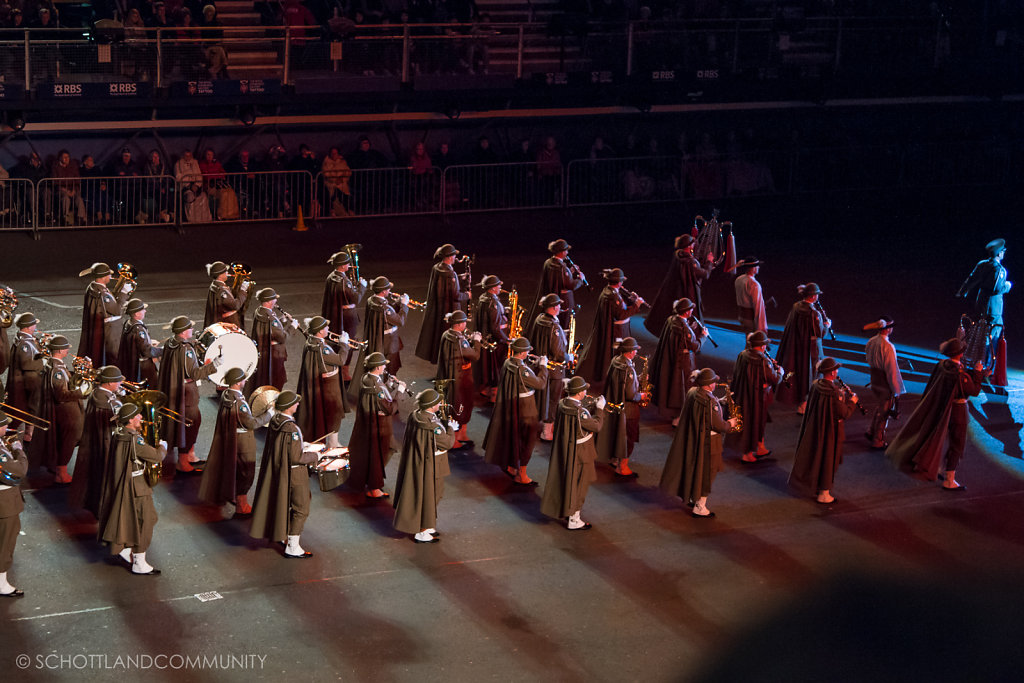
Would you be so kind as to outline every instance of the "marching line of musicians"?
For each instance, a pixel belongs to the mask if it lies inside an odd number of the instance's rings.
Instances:
[[[695,258],[691,234],[676,239],[670,267],[645,323],[660,335],[649,363],[630,331],[630,320],[647,302],[623,286],[627,276],[618,268],[607,269],[587,343],[577,343],[574,292],[589,283],[570,258],[566,240],[553,240],[529,314],[495,274],[481,278],[479,299],[470,304],[472,258],[447,243],[436,250],[425,304],[391,292],[394,284],[383,275],[369,282],[358,275],[358,244],[332,254],[320,315],[307,320],[297,387],[286,391],[287,333],[300,325],[278,306],[279,295],[269,287],[254,292],[248,266],[212,262],[204,326],[240,331],[250,297],[258,303],[250,328],[258,359],[244,368],[204,348],[193,336],[194,322],[184,315],[172,319],[169,339],[154,343],[145,322],[147,304],[130,296],[136,283],[131,265],[118,264],[116,286],[107,288],[116,271],[99,262],[80,274],[93,278],[86,290],[78,355],[69,369],[70,340],[60,335],[37,335],[38,320],[31,312],[0,311],[18,330],[12,345],[0,338],[0,372],[9,367],[0,425],[0,597],[24,594],[7,581],[23,508],[20,483],[31,465],[49,468],[56,484],[69,484],[70,503],[96,517],[98,537],[138,576],[160,574],[145,558],[157,518],[151,495],[163,463],[184,474],[202,471],[198,497],[232,515],[251,515],[251,536],[281,543],[285,558],[309,558],[299,539],[310,507],[309,467],[336,471],[339,459],[319,455],[342,452],[347,456],[347,484],[372,499],[394,498],[394,526],[418,543],[438,543],[437,516],[450,450],[473,448],[466,431],[478,395],[494,406],[483,444],[484,459],[507,474],[515,487],[536,487],[527,470],[539,439],[552,443],[541,511],[575,531],[592,528],[580,515],[597,462],[608,463],[621,481],[638,477],[628,464],[639,435],[640,408],[651,404],[676,428],[659,486],[689,504],[693,518],[714,518],[707,502],[728,435],[745,463],[763,462],[773,454],[764,441],[769,406],[774,399],[796,405],[803,418],[789,482],[826,505],[836,502],[831,490],[842,453],[844,422],[859,405],[858,396],[838,378],[839,363],[823,354],[822,339],[832,329],[815,283],[802,284],[785,326],[776,358],[769,357],[763,296],[756,278],[761,262],[751,257],[736,265],[737,318],[748,333],[728,384],[696,360],[705,342],[715,343],[701,320],[701,287],[716,263]],[[952,492],[965,489],[954,476],[965,445],[968,397],[979,394],[984,371],[963,367],[964,341],[947,340],[917,409],[890,444],[886,432],[904,389],[892,341],[893,320],[884,317],[863,327],[874,334],[865,347],[877,404],[866,435],[872,447]],[[401,330],[413,306],[425,315],[415,353],[438,366],[433,386],[416,394],[400,450],[392,442],[398,394],[414,394],[397,376],[401,366]],[[222,388],[214,435],[205,463],[199,463],[194,450],[201,421],[198,384],[211,376]],[[256,429],[269,428],[252,505],[247,497],[256,473]],[[384,490],[385,468],[394,451],[402,455],[392,495]],[[337,444],[341,420],[354,410],[354,422],[347,450]],[[358,306],[367,293],[360,336]],[[72,476],[67,470],[76,446],[79,452]],[[724,386],[724,409],[715,391]]]

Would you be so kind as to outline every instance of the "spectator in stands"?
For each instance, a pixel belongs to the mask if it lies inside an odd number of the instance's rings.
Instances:
[[[262,203],[264,207],[264,214],[269,217],[283,218],[291,215],[291,204],[285,171],[289,168],[284,147],[280,145],[272,145],[268,151],[268,155],[264,162],[264,169],[269,173],[265,178],[264,189],[266,193]]]
[[[319,175],[321,164],[317,161],[315,153],[308,145],[303,143],[299,148],[299,153],[288,166],[289,170],[297,172],[289,175],[289,184],[290,195],[295,202],[302,197],[302,210],[306,217],[315,217],[319,215],[319,202],[314,198],[310,204],[310,188]]]
[[[226,51],[222,45],[208,45],[204,51],[204,58],[201,65],[205,76],[212,80],[225,79],[230,78],[228,71],[228,56]]]
[[[218,211],[218,204],[222,187],[225,185],[226,173],[222,165],[216,157],[215,151],[211,148],[207,148],[204,152],[203,160],[198,161],[203,180],[203,188],[208,198],[211,214],[215,219],[219,218]]]
[[[205,4],[202,9],[202,19],[200,23],[202,30],[202,37],[209,39],[222,39],[224,34],[222,29],[222,25],[219,19],[215,5],[211,4]]]
[[[545,203],[556,203],[560,201],[560,197],[562,173],[562,165],[560,155],[555,138],[549,135],[545,140],[544,147],[538,151],[536,158],[538,183],[541,201]]]
[[[212,218],[206,193],[202,191],[203,185],[203,176],[198,162],[194,157],[191,150],[186,149],[175,165],[175,180],[182,195],[183,211],[188,222],[209,222]]]
[[[57,180],[56,184],[59,203],[59,215],[60,225],[69,226],[86,224],[86,213],[84,203],[81,196],[81,185],[79,167],[77,160],[72,159],[68,151],[61,149],[51,169],[51,177]]]
[[[410,157],[408,167],[411,173],[411,189],[413,206],[418,210],[426,210],[434,207],[434,182],[433,165],[423,142],[417,142]]]
[[[95,224],[101,225],[109,223],[112,219],[112,212],[107,181],[103,176],[103,170],[96,165],[94,159],[91,155],[87,154],[83,156],[80,168],[80,175],[82,179],[82,194],[86,207],[87,216]]]
[[[497,193],[503,184],[499,182],[501,170],[494,165],[501,161],[497,153],[491,145],[488,136],[480,136],[469,162],[482,167],[469,170],[467,175],[465,192],[472,208],[496,207],[500,205]]]
[[[350,154],[348,158],[350,167],[354,170],[387,168],[390,164],[385,156],[377,150],[372,148],[369,138],[364,135],[359,138],[358,148]]]
[[[54,45],[49,44],[34,47],[33,63],[33,81],[53,82],[57,80],[57,62],[59,53]],[[53,16],[50,7],[42,6],[38,8],[36,18],[28,24],[28,28],[34,29],[30,35],[30,40],[47,41],[56,41],[62,38],[61,32],[50,30],[59,28],[59,23]]]
[[[257,197],[262,196],[261,185],[263,177],[258,173],[261,169],[258,163],[252,159],[249,150],[243,149],[227,164],[226,170],[229,175],[228,181],[234,189],[238,200],[241,218],[259,218]]]
[[[24,19],[22,11],[16,7],[12,7],[10,10],[9,15],[4,24],[5,27],[12,28],[24,28]]]
[[[472,164],[493,164],[501,162],[497,153],[493,148],[487,135],[478,137],[478,143],[477,147],[474,151],[472,159]]]
[[[390,166],[388,159],[380,152],[372,148],[369,138],[364,135],[359,138],[359,147],[348,156],[349,167],[354,171],[352,181],[353,199],[356,213],[375,213],[380,210],[379,199],[374,199],[375,203],[372,207],[370,203],[371,197],[380,197],[374,194],[374,188],[382,188],[385,182],[384,174],[372,172],[376,169],[383,169]]]
[[[27,158],[16,166],[13,173],[14,177],[31,181],[33,189],[37,187],[41,180],[46,177],[46,171],[39,154],[34,151]],[[19,208],[19,212],[24,218],[26,222],[30,222],[34,211],[36,200],[36,190],[29,188],[21,198],[25,204]],[[50,196],[43,196],[43,205],[44,221],[50,221]]]
[[[519,141],[519,145],[510,156],[509,161],[518,164],[513,170],[514,186],[505,189],[518,194],[518,201],[513,201],[512,206],[532,206],[536,195],[536,177],[535,168],[536,155],[531,147],[532,143],[529,138],[523,138]]]
[[[448,141],[444,141],[439,144],[438,150],[434,157],[434,165],[443,171],[447,167],[455,164],[454,158]]]
[[[125,147],[121,149],[119,158],[112,163],[108,175],[121,177],[110,182],[111,196],[115,222],[121,224],[141,222],[139,213],[142,184],[136,179],[140,174],[139,168],[133,159],[129,148]]]
[[[158,150],[152,148],[143,169],[144,182],[143,213],[147,222],[171,222],[172,193],[168,178],[168,169]]]
[[[138,8],[132,6],[128,11],[123,22],[125,39],[141,39],[145,38],[145,23]]]
[[[338,147],[331,147],[328,154],[324,159],[321,168],[324,191],[324,204],[330,216],[339,217],[351,214],[351,191],[349,183],[352,172],[345,158],[341,155]]]
[[[161,1],[152,3],[152,14],[146,24],[152,28],[171,28],[173,24],[169,17],[166,3]]]
[[[468,71],[471,75],[480,74],[489,74],[489,38],[499,33],[489,26],[491,19],[489,13],[480,13],[477,20],[472,26],[469,33],[473,38],[467,42],[465,62],[467,63]]]
[[[608,159],[613,159],[615,154],[611,147],[605,144],[603,137],[599,135],[594,138],[588,154],[589,159],[591,163],[581,168],[587,176],[587,190],[589,191],[591,200],[598,200],[612,197],[616,179],[618,175],[616,165],[608,163]]]
[[[317,27],[317,22],[312,12],[298,0],[285,0],[280,11],[279,21],[283,25],[291,28],[291,51],[293,58],[301,60],[308,41],[316,37],[317,32],[313,27]]]

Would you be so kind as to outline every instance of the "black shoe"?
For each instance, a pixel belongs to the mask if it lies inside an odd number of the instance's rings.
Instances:
[[[691,517],[699,519],[710,519],[715,517],[717,515],[713,511],[709,511],[707,514],[703,515],[691,511]]]
[[[623,474],[617,471],[614,471],[615,476],[624,479],[635,479],[639,477],[638,473],[634,471],[627,474]]]
[[[460,443],[461,444],[452,450],[469,450],[474,448],[475,442],[471,440],[467,440]]]
[[[883,451],[888,448],[890,442],[883,442],[881,445],[875,445],[873,444],[869,447],[873,450],[879,451]]]
[[[373,496],[369,492],[365,494],[365,498],[372,500],[380,500],[387,499],[391,496],[388,492],[384,492],[379,496]]]
[[[966,490],[966,486],[962,484],[958,484],[957,486],[953,487],[948,487],[944,485],[941,487],[943,491],[950,492],[961,492]]]
[[[584,523],[584,526],[574,528],[566,526],[567,530],[572,531],[584,531],[592,529],[593,525],[590,523]]]
[[[313,557],[313,553],[309,551],[304,551],[303,554],[298,555],[294,555],[287,552],[283,553],[284,557],[288,559],[307,559]]]
[[[535,479],[528,482],[523,482],[513,479],[513,485],[521,487],[528,488],[538,487],[539,484]]]
[[[162,574],[159,569],[154,568],[147,572],[135,572],[134,569],[131,573],[136,576],[154,576]]]
[[[19,589],[15,589],[11,592],[7,593],[0,593],[0,597],[7,598],[20,598],[25,595],[24,591]]]
[[[833,497],[833,500],[828,502],[817,500],[815,502],[820,505],[833,505],[838,503],[838,498]]]
[[[430,540],[423,540],[417,539],[414,535],[412,540],[416,543],[436,543],[441,540],[437,536],[433,536]]]

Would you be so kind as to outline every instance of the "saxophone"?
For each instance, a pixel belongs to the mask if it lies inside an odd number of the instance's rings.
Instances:
[[[639,374],[639,383],[641,394],[647,397],[640,400],[638,404],[640,408],[645,408],[649,406],[654,388],[653,384],[649,380],[649,361],[647,356],[638,356],[641,366],[641,370]]]
[[[508,337],[509,341],[522,336],[524,311],[519,304],[519,294],[514,286],[508,294],[509,304],[509,324],[510,322]],[[512,349],[510,344],[508,353],[508,357],[512,357]]]
[[[570,375],[574,374],[577,366],[577,360],[582,342],[576,342],[576,316],[575,311],[571,311],[567,339],[567,349],[572,355],[573,360],[567,363],[566,370]]]
[[[743,427],[743,421],[742,410],[740,406],[736,404],[733,398],[733,393],[729,384],[721,384],[718,386],[723,386],[725,390],[723,398],[725,402],[728,413],[728,418],[736,420],[735,426],[730,429],[730,433],[737,433],[742,431]]]

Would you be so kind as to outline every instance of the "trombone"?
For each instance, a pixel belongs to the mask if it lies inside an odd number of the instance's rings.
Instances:
[[[359,267],[359,253],[364,245],[357,243],[344,244],[343,250],[348,253],[351,260],[352,266],[348,273],[350,281],[353,285],[358,287],[360,278]]]
[[[28,425],[43,431],[48,431],[51,422],[32,413],[19,409],[4,402],[0,402],[0,407],[14,419],[25,423]]]
[[[171,419],[173,421],[178,422],[187,427],[192,426],[192,421],[179,413],[167,407],[160,407],[157,411],[157,415]]]

